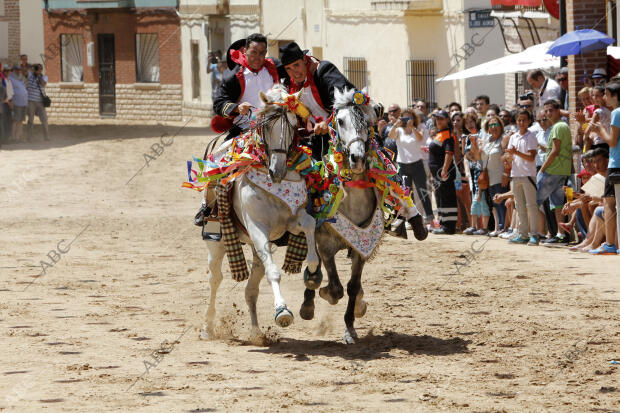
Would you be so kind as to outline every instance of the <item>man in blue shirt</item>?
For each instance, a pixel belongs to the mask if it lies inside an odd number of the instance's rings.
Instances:
[[[46,111],[43,102],[43,89],[47,83],[48,78],[41,73],[43,69],[41,64],[34,64],[31,71],[28,72],[28,83],[27,87],[28,93],[28,107],[27,111],[28,115],[28,138],[30,141],[33,137],[33,123],[35,115],[38,117],[42,125],[45,140],[49,140],[48,133],[48,124]]]
[[[594,131],[599,134],[610,147],[608,168],[605,183],[605,188],[603,196],[604,202],[604,215],[606,242],[598,248],[594,250],[589,251],[594,254],[605,255],[616,254],[618,250],[618,242],[616,226],[617,219],[616,200],[614,190],[614,185],[610,179],[610,175],[614,175],[618,176],[620,173],[620,146],[618,140],[620,132],[620,82],[613,82],[605,85],[605,93],[608,106],[615,108],[611,115],[611,129],[609,133],[599,124],[594,124]]]
[[[26,110],[28,103],[28,94],[22,68],[19,66],[14,66],[10,75],[9,78],[13,87],[13,117],[12,115],[13,123],[12,127],[13,135],[13,140],[20,141],[22,133],[21,131],[23,122],[25,120]]]

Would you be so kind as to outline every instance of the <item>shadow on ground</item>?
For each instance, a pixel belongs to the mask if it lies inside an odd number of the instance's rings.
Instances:
[[[253,349],[248,351],[269,354],[289,354],[300,361],[307,360],[307,356],[317,356],[338,357],[348,360],[358,359],[363,360],[370,360],[393,357],[389,352],[394,349],[402,350],[412,354],[420,354],[441,356],[468,352],[467,346],[471,341],[459,338],[443,339],[426,335],[420,336],[385,331],[379,335],[370,334],[359,339],[355,345],[348,345],[330,340],[298,340],[290,338],[285,338],[265,349]]]

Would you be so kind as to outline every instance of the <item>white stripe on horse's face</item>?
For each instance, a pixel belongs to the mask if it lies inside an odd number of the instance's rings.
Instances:
[[[272,105],[266,105],[273,107],[273,111],[267,109],[264,113],[264,117],[274,116],[274,119],[266,123],[263,128],[263,139],[267,146],[268,168],[270,176],[275,183],[279,183],[285,176],[287,172],[287,154],[293,140],[297,123],[296,115],[287,110],[283,113],[278,113],[281,107]]]
[[[355,173],[360,173],[365,170],[366,148],[366,143],[368,139],[368,129],[365,118],[362,111],[362,118],[360,119],[358,114],[353,113],[353,107],[348,106],[338,110],[336,117],[337,127],[343,151],[348,155],[349,168]]]

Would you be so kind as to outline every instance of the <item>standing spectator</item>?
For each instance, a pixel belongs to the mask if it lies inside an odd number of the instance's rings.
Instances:
[[[24,75],[25,76],[26,76],[28,71],[31,69],[31,65],[28,62],[28,57],[26,54],[22,54],[21,56],[20,54],[20,65],[23,71]]]
[[[214,91],[220,86],[222,77],[219,68],[219,61],[217,57],[214,53],[209,53],[209,59],[207,67],[207,73],[211,73],[211,83],[212,91]]]
[[[390,151],[386,154],[391,160],[395,162],[398,153],[396,142],[392,139],[389,138],[389,134],[392,129],[401,116],[401,109],[398,104],[395,103],[388,106],[388,122],[381,132],[383,139],[383,148],[384,148]]]
[[[499,116],[504,126],[504,134],[508,136],[508,137],[518,130],[512,114],[509,110],[504,109],[500,111]]]
[[[458,214],[457,223],[457,229],[464,231],[468,227],[471,220],[470,209],[471,211],[471,197],[469,184],[465,170],[465,162],[464,157],[467,137],[468,133],[464,127],[463,114],[460,112],[451,112],[452,127],[455,140],[455,157],[457,172],[460,176],[460,189],[457,184],[456,190]],[[459,175],[455,181],[459,181]]]
[[[440,110],[432,115],[436,123],[437,133],[429,146],[429,166],[434,179],[436,179],[438,184],[435,191],[436,198],[441,227],[433,231],[434,234],[455,234],[457,216],[457,205],[455,188],[454,183],[456,177],[456,173],[453,163],[455,144],[452,134],[450,121],[448,113],[444,110]]]
[[[425,219],[427,223],[432,222],[433,217],[431,201],[426,190],[426,186],[427,178],[422,158],[423,154],[422,147],[425,142],[424,132],[419,117],[410,109],[405,109],[402,113],[402,117],[396,120],[388,135],[396,144],[398,150],[397,159],[399,167],[399,174],[403,179],[408,188],[415,189],[419,199],[418,206],[420,211],[424,211],[425,215]]]
[[[510,240],[511,243],[519,244],[538,245],[538,212],[536,200],[536,185],[535,181],[536,173],[535,159],[537,146],[536,136],[528,128],[532,121],[531,112],[522,109],[517,115],[518,132],[511,136],[507,150],[513,157],[511,174],[512,178],[512,190],[519,220],[519,234]],[[527,236],[529,228],[529,242]]]
[[[544,108],[539,110],[538,117],[538,121],[542,128],[537,134],[538,152],[537,150],[536,163],[537,173],[539,172],[544,162],[549,145],[549,139],[553,124],[546,116]],[[539,225],[540,223],[539,233],[544,235],[543,233],[544,229],[543,227],[545,222],[547,223],[547,227],[551,236],[557,232],[557,222],[553,213],[551,212],[549,200],[547,199],[543,204],[541,212],[539,209]]]
[[[617,232],[617,222],[616,195],[614,189],[614,185],[610,180],[610,175],[616,175],[620,174],[620,146],[618,138],[620,134],[620,83],[614,82],[606,85],[606,91],[607,103],[614,109],[612,113],[610,134],[603,128],[597,125],[595,127],[609,146],[609,160],[605,183],[605,188],[603,197],[604,203],[605,234],[606,242],[600,247],[589,252],[596,254],[614,254],[618,252],[618,239],[620,236]]]
[[[605,86],[604,85],[607,81],[607,73],[605,69],[601,68],[595,68],[591,77],[591,78],[593,86],[601,85]]]
[[[43,69],[41,64],[34,64],[32,67],[32,71],[28,72],[28,111],[28,138],[30,141],[33,137],[33,123],[35,115],[38,117],[41,123],[43,130],[44,139],[49,141],[48,124],[46,110],[43,104],[44,87],[46,86],[48,78],[41,73]]]
[[[546,117],[553,125],[549,139],[549,143],[544,161],[537,176],[537,204],[541,206],[548,197],[550,201],[550,206],[556,217],[556,222],[561,222],[561,210],[564,204],[564,188],[571,173],[572,165],[572,139],[569,127],[565,122],[561,121],[561,106],[559,101],[552,99],[545,102],[544,106]],[[565,234],[563,229],[559,226],[557,235],[550,238],[544,241],[545,244],[558,243],[568,243],[568,238]]]
[[[449,114],[452,116],[453,112],[462,112],[462,107],[459,103],[455,102],[451,102],[450,104],[446,106],[446,108]]]
[[[476,97],[475,102],[475,108],[482,123],[484,123],[484,119],[490,105],[490,98],[486,95],[481,95]]]
[[[502,159],[505,150],[509,142],[509,136],[504,134],[504,128],[499,116],[495,115],[487,116],[486,130],[487,128],[487,139],[483,143],[480,151],[477,157],[485,165],[488,172],[489,182],[488,192],[492,201],[497,194],[502,194],[509,191],[508,186],[502,185],[504,170],[504,165]],[[505,229],[506,209],[504,201],[497,203],[493,202],[493,212],[495,223],[494,231],[488,235],[495,237]]]
[[[569,111],[569,100],[568,77],[568,68],[563,66],[556,75],[555,80],[560,85],[561,89],[560,101],[562,104],[564,110]]]
[[[600,134],[592,130],[592,125],[598,123],[609,133],[610,129],[611,113],[605,101],[605,88],[600,85],[592,87],[592,96],[596,109],[595,109],[589,125],[586,129],[584,133],[585,142],[584,143],[586,150],[594,149],[601,147],[609,151],[609,147]]]
[[[0,106],[2,106],[2,110],[0,110],[0,121],[2,124],[0,130],[4,130],[4,134],[0,136],[0,140],[6,142],[10,139],[12,130],[12,116],[11,114],[13,106],[12,100],[14,95],[12,83],[9,79],[10,72],[9,67],[0,64],[0,82],[6,91],[7,96],[4,103],[0,102]]]
[[[420,99],[415,103],[415,108],[423,113],[424,118],[423,116],[422,122],[425,124],[426,128],[430,131],[431,130],[433,125],[433,121],[432,117],[429,116],[429,112],[427,103],[424,100]]]
[[[25,119],[27,104],[28,106],[28,94],[21,66],[14,66],[11,74],[9,78],[12,84],[14,93],[13,100],[13,105],[12,118],[13,122],[12,129],[12,134],[13,140],[18,141],[21,139],[22,133],[22,125]]]
[[[539,69],[528,72],[527,77],[527,81],[532,88],[537,91],[537,107],[542,107],[543,103],[551,99],[561,100],[562,87],[555,80],[548,78],[547,79],[542,71]]]
[[[486,169],[486,165],[481,162],[480,157],[479,142],[482,142],[479,138],[472,136],[469,140],[469,144],[466,149],[466,156],[469,161],[469,167],[472,181],[472,189],[471,218],[472,226],[464,231],[464,235],[486,235],[488,232],[487,228],[490,215],[489,207],[486,201],[486,193],[488,188],[481,188],[481,173]],[[481,218],[482,223],[479,227],[479,218]]]

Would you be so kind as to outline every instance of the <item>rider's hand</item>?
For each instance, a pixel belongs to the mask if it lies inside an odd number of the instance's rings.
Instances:
[[[252,104],[248,102],[244,102],[240,104],[239,104],[237,108],[238,112],[242,115],[247,115],[250,111],[252,107]]]
[[[329,129],[326,121],[322,121],[317,123],[316,123],[314,127],[314,134],[317,135],[321,135],[329,133]]]

